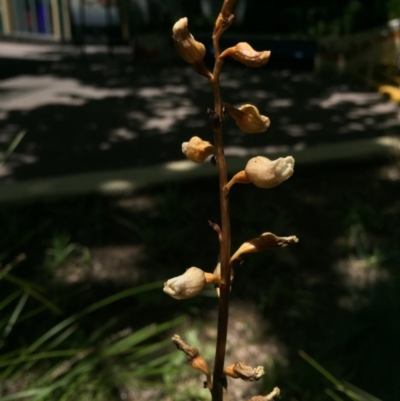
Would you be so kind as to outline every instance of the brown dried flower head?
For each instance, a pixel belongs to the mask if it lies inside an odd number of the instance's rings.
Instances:
[[[203,357],[199,353],[197,348],[188,344],[184,341],[182,339],[177,333],[172,338],[172,340],[177,347],[177,348],[181,350],[187,355],[189,362],[193,368],[202,372],[206,375],[207,379],[206,383],[206,387],[211,389],[212,387],[211,374],[207,363]]]
[[[223,51],[220,56],[221,58],[230,57],[238,61],[247,66],[252,67],[259,67],[265,65],[269,60],[271,53],[270,51],[256,51],[246,42],[240,42],[240,43]]]
[[[231,262],[237,260],[242,254],[247,253],[251,253],[260,252],[269,249],[281,247],[285,247],[290,244],[299,242],[297,236],[279,237],[269,232],[265,232],[260,237],[252,239],[243,243],[231,258]]]
[[[255,396],[248,400],[249,401],[272,401],[277,399],[280,395],[280,389],[277,387],[275,387],[270,394],[269,394],[265,396]]]
[[[243,361],[239,361],[232,365],[226,367],[224,370],[225,375],[235,378],[239,378],[245,381],[257,381],[265,374],[263,366],[260,366],[253,368],[247,365]]]
[[[179,300],[193,297],[199,294],[206,285],[206,280],[203,270],[196,267],[190,267],[185,273],[179,276],[170,279],[164,283],[163,291],[167,294],[174,298]]]
[[[209,156],[215,154],[215,148],[210,142],[202,140],[200,137],[194,136],[187,142],[182,143],[182,151],[188,159],[194,162],[198,163],[202,163]]]
[[[255,133],[260,133],[266,131],[270,125],[270,119],[267,117],[260,114],[258,109],[253,105],[249,104],[241,105],[238,109],[227,103],[223,104],[230,115],[236,122],[241,131],[252,134]]]
[[[185,17],[177,21],[174,25],[172,30],[173,34],[173,38],[177,52],[181,56],[183,60],[192,65],[195,70],[199,73],[209,78],[211,77],[211,73],[207,69],[204,63],[203,59],[206,53],[206,49],[204,45],[200,42],[196,41],[190,33],[188,29],[188,19]]]

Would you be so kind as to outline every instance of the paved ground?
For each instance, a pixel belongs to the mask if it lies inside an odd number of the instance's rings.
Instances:
[[[148,62],[137,66],[132,63],[129,55],[121,52],[110,57],[105,53],[90,52],[82,56],[79,49],[0,44],[0,150],[22,130],[26,130],[26,135],[11,158],[0,170],[0,180],[3,184],[28,183],[37,180],[103,172],[125,169],[154,167],[150,174],[157,174],[156,165],[183,160],[179,144],[194,135],[211,140],[212,131],[206,113],[207,107],[212,107],[211,92],[207,81],[184,64],[160,66]],[[230,118],[226,116],[226,153],[230,156],[248,157],[255,154],[284,153],[317,150],[329,144],[349,146],[348,151],[357,153],[366,139],[392,136],[400,133],[400,109],[374,91],[334,74],[322,76],[309,71],[275,70],[266,68],[251,69],[238,65],[228,64],[221,78],[224,100],[236,105],[252,103],[271,119],[271,126],[265,134],[249,135],[241,133]]]

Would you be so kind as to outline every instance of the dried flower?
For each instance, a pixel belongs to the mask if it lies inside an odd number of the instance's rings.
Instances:
[[[206,67],[204,63],[203,59],[206,53],[206,48],[203,44],[195,40],[188,30],[188,19],[185,17],[177,21],[174,25],[172,30],[173,34],[173,38],[177,52],[183,59],[185,61],[192,65],[195,71],[209,78],[211,77],[211,74]]]
[[[234,364],[227,367],[224,370],[225,375],[235,378],[239,378],[245,381],[257,381],[265,374],[263,366],[259,366],[254,368],[245,364],[242,360]]]
[[[264,156],[258,156],[249,160],[244,170],[233,176],[224,189],[227,194],[232,186],[237,183],[251,183],[260,188],[272,188],[280,184],[292,176],[295,161],[291,155],[284,158],[280,158],[272,161]]]
[[[272,401],[279,397],[280,395],[280,389],[277,387],[275,387],[271,393],[265,396],[255,396],[248,400],[249,401]]]
[[[252,67],[259,67],[265,65],[269,60],[271,52],[269,51],[256,51],[246,42],[241,42],[234,46],[229,48],[222,52],[220,56],[221,58],[230,57],[238,61],[247,66]]]
[[[270,121],[269,118],[260,114],[258,109],[253,105],[249,104],[241,105],[238,109],[227,103],[223,103],[227,111],[230,115],[236,122],[241,131],[252,134],[253,133],[260,133],[266,131],[270,125]]]
[[[164,287],[163,291],[172,297],[179,300],[193,297],[199,294],[206,284],[206,279],[203,270],[196,267],[190,267],[185,273],[179,276],[170,279],[164,283]]]
[[[209,156],[215,154],[215,148],[210,142],[202,140],[200,137],[194,136],[187,142],[182,143],[182,151],[188,159],[197,163],[201,163]]]
[[[246,253],[250,253],[259,252],[268,249],[280,247],[284,247],[292,243],[297,243],[299,239],[295,236],[279,237],[269,232],[265,232],[260,237],[252,239],[243,243],[231,258],[231,262],[237,260],[242,254]]]
[[[200,354],[197,348],[188,344],[184,341],[183,341],[179,335],[175,334],[172,338],[172,340],[178,349],[182,350],[187,356],[189,362],[193,368],[202,372],[206,374],[207,380],[206,385],[210,390],[212,387],[211,374],[206,361]]]

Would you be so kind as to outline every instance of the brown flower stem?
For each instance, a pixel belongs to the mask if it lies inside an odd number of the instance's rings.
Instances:
[[[217,338],[214,365],[212,395],[212,401],[223,401],[223,374],[226,346],[229,309],[230,284],[231,278],[230,249],[231,236],[230,231],[229,197],[225,195],[224,189],[227,183],[227,175],[226,162],[224,153],[222,121],[223,116],[219,77],[223,61],[220,57],[219,39],[219,35],[214,32],[213,37],[213,44],[215,56],[215,63],[213,73],[210,81],[212,85],[214,100],[214,111],[219,118],[219,122],[214,123],[214,145],[216,149],[216,160],[218,168],[221,219],[220,254],[221,272],[221,276],[217,332]],[[232,4],[232,0],[228,1]]]

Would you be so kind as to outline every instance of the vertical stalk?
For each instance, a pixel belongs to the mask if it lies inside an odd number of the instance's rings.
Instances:
[[[227,175],[226,162],[224,153],[222,119],[223,115],[219,79],[220,70],[222,66],[222,62],[219,58],[219,39],[213,35],[213,42],[216,60],[213,73],[211,80],[214,98],[214,110],[219,119],[214,124],[214,145],[216,148],[216,158],[219,176],[219,189],[220,199],[221,221],[220,257],[221,269],[221,280],[217,330],[217,337],[213,376],[212,401],[223,401],[223,390],[222,381],[224,365],[227,336],[227,331],[229,311],[230,281],[231,272],[230,257],[230,244],[231,240],[230,231],[229,198],[225,195],[223,190],[227,183]]]

